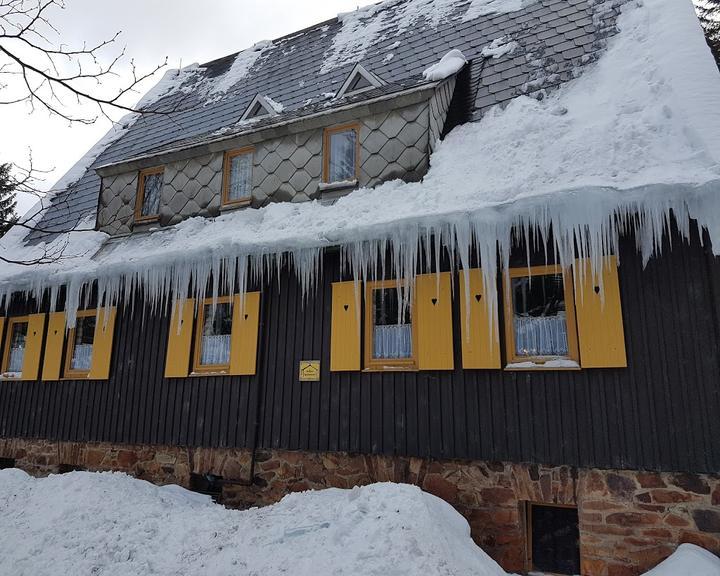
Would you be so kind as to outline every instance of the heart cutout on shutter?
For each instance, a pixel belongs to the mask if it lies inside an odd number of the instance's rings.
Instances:
[[[600,288],[599,286],[595,286],[594,289],[595,293],[598,294],[600,293]]]
[[[344,306],[344,310],[347,311],[348,311],[349,307],[349,305],[345,304]]]
[[[482,295],[480,294],[476,294],[475,297],[476,301],[479,302],[480,302],[480,301],[482,297]]]
[[[245,313],[244,318],[246,321],[249,317],[249,315],[247,314],[246,315]]]
[[[435,305],[436,305],[438,300],[436,299],[438,298],[432,298],[432,304]]]

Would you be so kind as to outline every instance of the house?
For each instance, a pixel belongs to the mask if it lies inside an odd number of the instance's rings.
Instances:
[[[0,463],[40,474],[72,469],[119,470],[159,483],[176,483],[209,493],[235,507],[274,502],[290,491],[384,481],[410,482],[447,500],[468,518],[475,540],[507,570],[608,576],[641,573],[668,556],[683,541],[720,553],[720,259],[720,111],[716,108],[720,80],[689,0],[606,1],[574,0],[400,0],[374,5],[213,62],[170,72],[140,103],[146,113],[125,117],[55,188],[51,200],[0,241],[0,257],[35,265],[3,264],[0,276],[3,380],[0,384]]]

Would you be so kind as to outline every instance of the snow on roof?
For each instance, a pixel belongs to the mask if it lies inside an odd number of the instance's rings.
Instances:
[[[412,278],[419,244],[427,234],[439,234],[448,250],[467,267],[471,245],[480,253],[487,282],[494,280],[497,245],[507,263],[513,226],[537,226],[546,236],[551,227],[562,264],[572,263],[574,241],[598,268],[601,256],[614,250],[621,228],[633,214],[646,259],[655,251],[671,208],[683,227],[690,216],[708,229],[716,251],[720,252],[720,112],[716,105],[720,79],[689,0],[648,0],[623,4],[618,34],[609,40],[607,51],[577,78],[540,99],[523,96],[489,112],[481,121],[459,126],[436,148],[428,174],[421,183],[388,182],[374,189],[359,189],[330,206],[315,202],[274,204],[261,209],[236,211],[211,219],[195,217],[170,228],[110,242],[101,250],[103,235],[96,235],[97,255],[36,268],[5,266],[0,273],[0,288],[7,293],[21,286],[34,289],[71,283],[68,295],[71,318],[81,284],[97,279],[101,298],[113,303],[119,296],[124,282],[142,283],[153,299],[168,298],[168,288],[178,297],[186,296],[190,277],[197,279],[194,290],[200,294],[213,271],[226,264],[244,287],[248,269],[260,274],[274,254],[289,253],[306,289],[313,284],[322,247],[339,244],[356,279],[374,271],[378,253],[389,238],[396,247],[391,265],[398,278]],[[0,242],[0,256],[13,250],[6,242]]]
[[[290,494],[274,505],[246,510],[232,510],[212,502],[209,496],[193,493],[176,485],[160,486],[119,473],[72,472],[36,479],[17,469],[0,470],[0,500],[3,504],[3,537],[0,541],[0,573],[51,576],[58,574],[123,574],[129,576],[154,576],[235,574],[286,575],[290,566],[295,576],[335,575],[420,574],[427,576],[505,576],[505,572],[472,541],[468,523],[450,504],[411,485],[385,483],[346,489],[335,488]]]

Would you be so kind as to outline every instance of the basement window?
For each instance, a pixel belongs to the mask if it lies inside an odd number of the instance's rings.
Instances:
[[[0,458],[0,470],[16,468],[16,463],[15,459],[11,458]]]
[[[231,303],[231,297],[218,298],[214,307],[211,299],[204,301],[199,311],[195,344],[194,371],[199,373],[216,372],[227,372],[230,367],[231,341],[233,318]]]
[[[528,542],[527,547],[528,555],[527,564],[531,572],[548,573],[570,575],[580,574],[579,522],[577,508],[571,506],[551,505],[527,503],[527,522]]]
[[[135,218],[135,222],[145,222],[157,220],[159,216],[161,194],[164,181],[164,168],[161,166],[140,171],[138,181],[138,190],[136,199]]]
[[[509,285],[505,289],[505,325],[508,365],[509,369],[528,368],[579,368],[579,358],[572,277],[569,269],[564,272],[558,265],[509,269]]]
[[[58,474],[64,474],[72,472],[82,472],[87,471],[85,467],[78,465],[69,464],[65,463],[58,464]]]
[[[194,492],[211,496],[213,500],[217,502],[222,497],[223,477],[208,473],[204,474],[190,473],[190,490]]]

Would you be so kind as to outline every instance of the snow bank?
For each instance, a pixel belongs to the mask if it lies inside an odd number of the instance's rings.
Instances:
[[[720,558],[704,549],[692,544],[681,544],[675,552],[668,558],[653,569],[646,573],[645,576],[720,576]]]
[[[467,62],[466,58],[460,50],[453,49],[443,56],[440,61],[427,68],[423,73],[424,80],[433,81],[438,81],[443,80],[459,72]]]
[[[116,574],[146,576],[260,574],[264,576],[286,575],[289,569],[296,576],[336,575],[359,576],[371,575],[504,576],[502,569],[471,541],[468,523],[448,503],[408,485],[378,484],[351,490],[332,489],[288,495],[277,505],[245,511],[228,510],[204,497],[176,487],[158,487],[116,472],[98,474],[78,472],[35,479],[18,470],[0,470],[0,514],[4,520],[0,544],[0,574],[51,576],[58,574]]]

